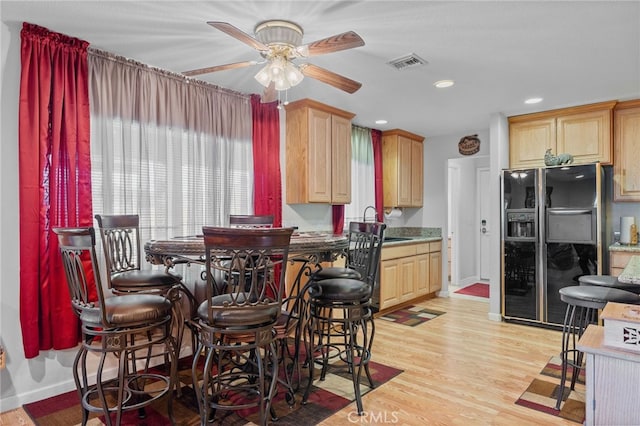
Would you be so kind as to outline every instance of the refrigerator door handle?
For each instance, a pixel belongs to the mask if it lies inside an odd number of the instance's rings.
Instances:
[[[564,209],[560,210],[548,209],[547,210],[549,214],[558,215],[569,215],[586,214],[590,214],[592,211],[592,209]]]

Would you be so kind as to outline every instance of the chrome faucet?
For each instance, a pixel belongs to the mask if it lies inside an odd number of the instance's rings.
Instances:
[[[378,213],[375,207],[370,205],[365,208],[363,215],[363,222],[366,222],[366,217],[367,211],[372,208],[375,214],[374,221],[377,221],[378,219]]]

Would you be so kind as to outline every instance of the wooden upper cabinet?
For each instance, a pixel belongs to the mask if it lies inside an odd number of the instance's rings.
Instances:
[[[556,141],[556,123],[554,118],[547,118],[528,121],[510,121],[509,130],[509,143],[510,168],[528,168],[541,166],[545,165],[543,159],[546,149],[550,148],[555,151]]]
[[[291,204],[312,203],[347,204],[351,202],[351,120],[356,115],[309,99],[289,103],[285,108],[286,112],[286,203]]]
[[[349,204],[351,201],[351,166],[352,162],[351,143],[351,120],[342,116],[332,115],[332,174],[331,178],[332,190],[332,204]]]
[[[423,199],[424,185],[423,181],[424,177],[423,162],[424,164],[423,147],[423,141],[412,140],[411,169],[412,173],[411,184],[411,205],[414,206],[419,207],[423,206]]]
[[[619,102],[614,111],[614,152],[615,150],[613,171],[614,175],[614,201],[632,201],[636,202],[640,201],[640,100]]]
[[[423,207],[423,178],[424,174],[423,145],[424,137],[399,129],[382,132],[383,194],[384,207]]]
[[[521,168],[544,167],[544,154],[547,149],[552,149],[553,154],[568,153],[573,155],[575,164],[591,163],[598,161],[604,164],[611,164],[613,160],[612,143],[612,121],[613,111],[616,101],[605,102],[511,117],[509,119],[509,128],[510,168]]]

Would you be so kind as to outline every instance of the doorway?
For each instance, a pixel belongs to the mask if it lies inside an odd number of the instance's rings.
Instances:
[[[452,287],[464,287],[479,281],[488,282],[490,275],[490,234],[491,226],[489,222],[490,198],[488,193],[490,177],[489,156],[481,156],[470,158],[457,158],[448,160],[448,173],[447,196],[448,207],[447,226],[447,240],[451,241],[450,261],[451,265],[451,279],[450,283]]]

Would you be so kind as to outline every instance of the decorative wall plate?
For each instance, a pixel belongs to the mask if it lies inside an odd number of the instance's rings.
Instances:
[[[458,147],[460,154],[465,155],[471,155],[475,154],[479,152],[480,146],[480,140],[477,134],[472,135],[468,135],[463,137],[459,142]]]

